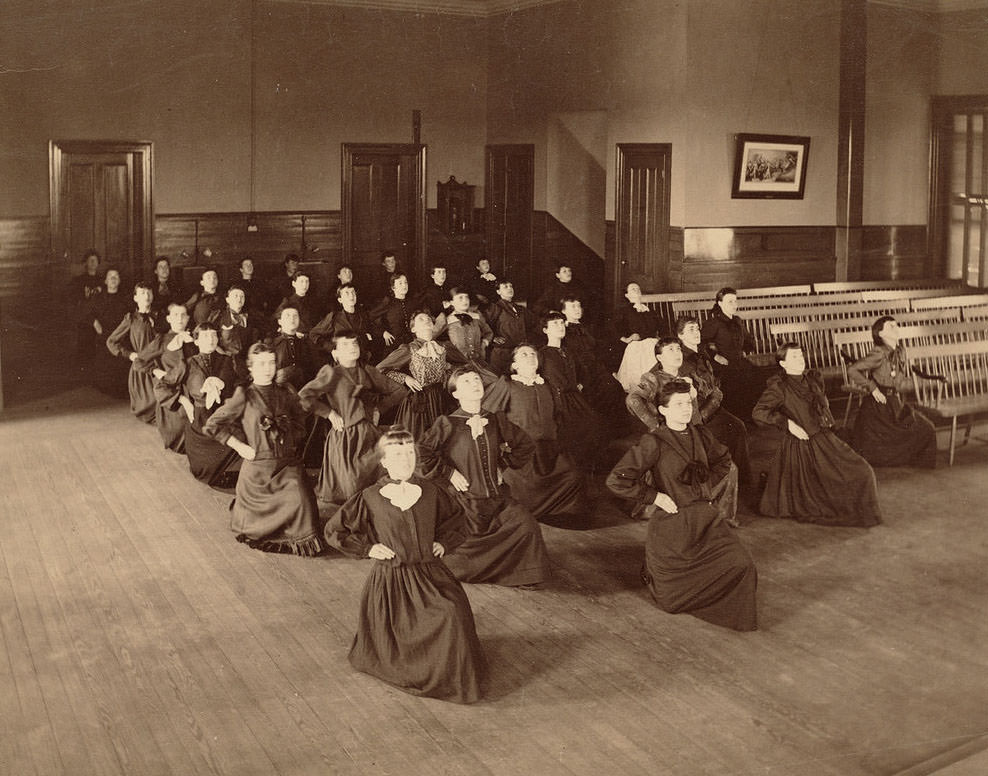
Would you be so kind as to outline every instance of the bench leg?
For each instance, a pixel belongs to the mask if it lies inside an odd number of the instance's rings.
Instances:
[[[952,466],[954,461],[955,445],[957,425],[957,417],[953,416],[949,440],[949,461],[948,465]]]

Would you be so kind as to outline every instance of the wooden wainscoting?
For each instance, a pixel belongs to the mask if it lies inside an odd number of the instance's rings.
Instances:
[[[686,228],[684,232],[684,257],[679,290],[715,289],[722,286],[750,287],[832,280],[834,276],[835,254],[835,232],[833,227],[789,227],[754,226],[740,227]]]
[[[258,265],[279,265],[287,253],[296,253],[305,261],[317,261],[339,264],[342,256],[341,220],[339,211],[296,211],[292,212],[235,213],[203,213],[163,214],[156,217],[155,238],[156,254],[168,256],[176,267],[201,265],[207,263],[223,267],[235,266],[244,255],[250,255]],[[207,248],[212,254],[207,262],[203,256]],[[248,230],[252,223],[257,230]]]
[[[28,217],[0,219],[0,299],[16,300],[44,294],[47,289],[58,286],[59,281],[67,281],[69,277],[53,278],[51,254],[50,218],[46,215]]]
[[[555,273],[555,263],[563,261],[570,263],[574,273],[574,278],[580,282],[593,298],[603,300],[605,269],[604,259],[549,213],[544,211],[535,211],[533,223],[533,250],[530,299],[537,299]]]
[[[925,225],[878,225],[862,227],[862,241],[861,280],[913,279],[935,276],[935,268],[929,253],[927,239],[927,229]]]

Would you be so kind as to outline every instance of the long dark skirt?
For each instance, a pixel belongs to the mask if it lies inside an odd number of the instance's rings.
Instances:
[[[742,420],[726,410],[721,408],[711,416],[704,425],[717,440],[728,448],[732,459],[738,470],[738,481],[740,497],[755,506],[754,501],[755,486],[751,472],[750,455],[747,428]]]
[[[444,557],[445,564],[460,582],[488,583],[510,586],[536,584],[547,580],[552,574],[546,549],[539,525],[529,511],[509,496],[486,499],[468,499],[458,492],[454,494],[466,511],[468,538],[453,551]]]
[[[231,508],[231,530],[236,534],[237,540],[259,550],[309,556],[317,555],[323,548],[320,523],[314,493],[303,468],[296,459],[265,459],[251,461],[243,460],[237,483],[235,500]]]
[[[179,406],[174,410],[159,403],[156,407],[155,416],[155,421],[165,449],[171,450],[180,454],[185,452],[185,434],[188,423],[188,419],[184,410]]]
[[[537,440],[536,453],[526,465],[519,469],[508,469],[503,473],[504,480],[510,487],[512,496],[528,510],[538,520],[544,520],[560,527],[585,527],[588,513],[591,507],[587,495],[586,476],[566,454],[559,452],[557,443],[553,440]]]
[[[339,432],[330,428],[326,436],[322,466],[320,471],[317,494],[320,509],[327,517],[348,499],[376,481],[380,473],[379,456],[376,450],[376,444],[380,436],[378,428],[365,419]]]
[[[604,446],[603,422],[600,416],[591,406],[580,391],[568,391],[561,394],[561,405],[558,423],[558,439],[561,449],[570,455],[577,465],[583,468],[592,468]]]
[[[794,518],[798,521],[835,526],[852,526],[869,527],[882,523],[875,476],[870,464],[829,430],[821,430],[807,441],[799,440],[789,433],[784,434],[779,452],[770,467],[766,486],[760,502],[760,513],[770,516]]]
[[[191,474],[198,480],[212,486],[219,485],[220,475],[232,468],[239,459],[239,455],[227,445],[203,434],[191,424],[186,424],[185,449]]]
[[[376,561],[362,591],[358,629],[348,657],[354,668],[378,678],[410,694],[444,699],[461,703],[470,703],[479,699],[486,666],[469,602],[461,585],[441,560],[412,565],[398,565],[389,561]]]
[[[395,417],[395,423],[403,425],[417,440],[430,429],[436,419],[441,415],[446,414],[454,409],[451,397],[442,384],[436,383],[424,387],[422,391],[410,391],[399,405]]]
[[[910,466],[926,468],[936,468],[936,435],[934,427],[930,421],[917,413],[897,395],[892,394],[887,397],[887,404],[880,404],[870,395],[865,397],[856,419],[854,430],[854,445],[861,456],[874,466]]]
[[[140,420],[147,423],[154,423],[157,404],[154,392],[154,383],[152,374],[137,369],[132,364],[128,373],[127,383],[132,413]]]
[[[656,508],[649,522],[645,547],[645,579],[658,607],[669,613],[687,613],[717,625],[743,631],[755,630],[757,626],[756,596],[757,572],[749,553],[736,536],[718,517],[717,510],[705,501],[680,507],[676,514],[668,514]]]

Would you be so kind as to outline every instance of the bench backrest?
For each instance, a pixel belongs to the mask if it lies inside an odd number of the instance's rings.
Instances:
[[[920,279],[916,280],[852,281],[838,281],[813,283],[813,293],[822,294],[849,291],[895,289],[909,289],[913,288],[926,289],[944,289],[959,288],[964,285],[961,280],[938,279]]]
[[[975,305],[973,306],[966,306],[962,308],[959,308],[959,312],[965,321],[983,321],[988,318],[988,305]]]
[[[924,406],[937,407],[944,399],[959,399],[979,397],[988,397],[988,339],[928,346],[910,349],[908,353],[911,363],[923,373],[944,376],[947,384],[922,379],[914,375],[914,385],[918,402]]]
[[[915,299],[912,304],[912,309],[915,310],[956,307],[962,308],[971,306],[988,305],[988,294],[961,294],[963,295],[946,296],[927,298]]]
[[[906,298],[913,299],[944,297],[955,294],[956,288],[903,288],[901,289],[884,289],[862,290],[858,292],[864,301],[875,301]]]

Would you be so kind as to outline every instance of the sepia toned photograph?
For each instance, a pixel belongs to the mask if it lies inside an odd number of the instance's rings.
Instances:
[[[988,764],[988,0],[0,0],[0,776],[986,776]]]

